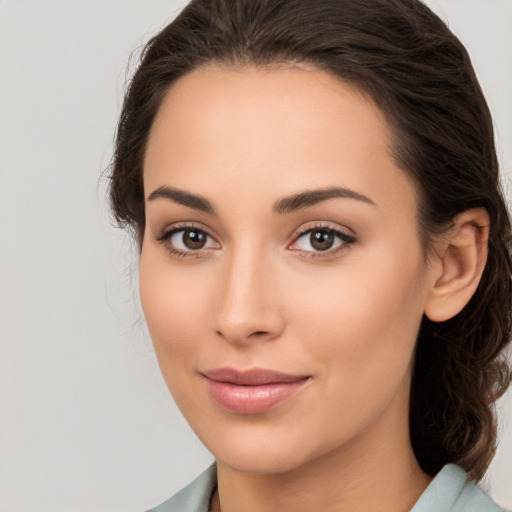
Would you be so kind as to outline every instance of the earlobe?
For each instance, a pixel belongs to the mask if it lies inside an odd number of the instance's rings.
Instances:
[[[489,216],[485,208],[474,208],[459,214],[450,228],[439,240],[436,244],[436,261],[432,267],[432,280],[425,307],[425,315],[434,322],[440,322],[450,319],[460,312],[469,301],[478,287],[487,260],[489,228]]]

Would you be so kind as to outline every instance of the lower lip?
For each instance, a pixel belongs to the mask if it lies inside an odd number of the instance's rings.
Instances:
[[[230,383],[216,381],[205,378],[210,393],[214,400],[225,409],[233,413],[249,415],[263,413],[277,406],[296,394],[299,389],[302,388],[309,379],[307,378],[292,382],[272,383],[261,385],[238,385]]]

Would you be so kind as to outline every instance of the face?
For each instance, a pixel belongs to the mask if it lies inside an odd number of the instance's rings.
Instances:
[[[151,130],[144,165],[144,183],[147,221],[140,260],[140,292],[143,309],[164,378],[176,402],[193,429],[219,462],[241,471],[273,473],[296,469],[325,456],[345,456],[380,446],[394,446],[407,435],[408,403],[413,351],[428,292],[429,276],[418,234],[416,218],[417,204],[415,186],[390,156],[390,131],[378,107],[361,93],[318,70],[290,68],[263,70],[254,68],[226,69],[211,67],[195,71],[178,81],[165,97]]]

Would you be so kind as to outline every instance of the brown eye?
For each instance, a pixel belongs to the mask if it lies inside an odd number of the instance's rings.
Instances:
[[[356,242],[355,237],[340,230],[328,227],[319,226],[319,227],[306,230],[297,238],[289,248],[293,250],[298,250],[304,253],[308,253],[312,255],[320,253],[334,254],[339,249],[347,248]]]
[[[319,251],[324,251],[330,249],[334,244],[335,240],[335,236],[332,231],[320,230],[313,230],[310,234],[310,243],[313,248]]]
[[[217,249],[221,247],[209,234],[202,230],[191,226],[171,230],[158,237],[157,240],[163,243],[171,253],[183,255],[201,254],[203,249],[205,250],[212,249]]]
[[[198,250],[203,248],[206,244],[208,236],[207,234],[201,231],[197,230],[184,230],[182,236],[182,241],[183,245],[189,249],[194,250]]]

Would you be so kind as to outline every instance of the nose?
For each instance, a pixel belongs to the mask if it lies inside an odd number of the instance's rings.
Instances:
[[[278,288],[271,262],[253,253],[247,252],[232,256],[231,261],[225,261],[222,270],[218,276],[219,287],[214,309],[213,328],[218,336],[233,344],[241,346],[259,341],[268,341],[278,338],[284,329],[284,323],[278,303]]]

